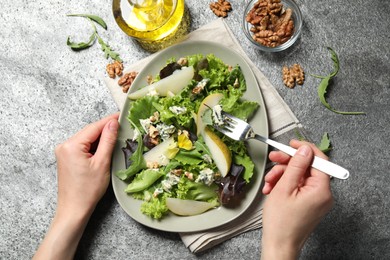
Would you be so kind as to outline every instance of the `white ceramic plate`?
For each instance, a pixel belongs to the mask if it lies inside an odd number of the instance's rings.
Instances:
[[[138,222],[149,227],[160,230],[174,232],[194,232],[209,229],[223,225],[233,220],[245,212],[254,200],[258,192],[262,182],[267,157],[267,146],[259,142],[248,142],[248,151],[255,164],[255,171],[250,184],[246,186],[239,201],[227,207],[223,206],[208,211],[202,214],[194,216],[177,216],[172,213],[170,213],[160,220],[155,220],[143,214],[140,210],[140,206],[142,201],[134,199],[124,191],[128,184],[116,177],[114,173],[119,170],[125,168],[124,157],[121,149],[125,144],[125,140],[133,137],[133,132],[127,119],[130,101],[127,99],[119,119],[120,125],[117,142],[113,152],[112,171],[112,184],[115,195],[120,205],[128,215]],[[170,47],[158,54],[138,75],[131,88],[131,92],[141,87],[145,86],[147,75],[156,75],[165,64],[167,60],[173,57],[179,58],[185,56],[195,54],[202,54],[206,55],[212,53],[226,63],[233,66],[238,64],[241,68],[244,74],[246,80],[247,88],[244,99],[258,102],[260,106],[251,121],[253,127],[256,132],[264,136],[268,136],[268,122],[264,102],[256,79],[250,67],[239,54],[221,45],[212,42],[199,41],[184,43]]]

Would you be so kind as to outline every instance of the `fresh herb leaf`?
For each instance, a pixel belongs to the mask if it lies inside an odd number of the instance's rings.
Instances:
[[[95,33],[93,33],[90,37],[88,42],[78,42],[80,43],[72,42],[70,39],[70,35],[67,39],[67,44],[71,49],[76,51],[88,48],[92,46],[93,45],[96,38]]]
[[[317,148],[319,148],[322,152],[326,153],[332,150],[331,142],[330,141],[329,135],[326,131],[323,135],[321,140],[319,144],[316,144]],[[295,133],[298,139],[298,140],[303,141],[307,141],[305,137],[297,130],[296,129]]]
[[[122,61],[118,53],[112,50],[110,46],[102,40],[102,39],[96,32],[96,34],[98,41],[98,42],[101,46],[101,48],[104,52],[106,59],[109,57],[114,60],[118,61]]]
[[[316,145],[321,151],[325,153],[330,151],[332,148],[328,133],[325,132],[319,144]]]
[[[88,18],[99,24],[100,26],[107,30],[107,25],[103,19],[95,15],[87,14],[69,14],[66,16],[75,17],[81,17]]]
[[[318,88],[318,95],[321,102],[326,108],[333,112],[338,114],[351,115],[361,115],[366,113],[364,112],[356,112],[340,111],[335,109],[327,102],[326,97],[327,89],[332,78],[336,76],[338,73],[340,68],[339,64],[339,60],[337,55],[335,51],[331,48],[327,47],[331,54],[331,58],[333,62],[334,68],[334,69],[330,74],[326,76],[312,75],[313,77],[320,78],[322,79],[320,84]]]
[[[70,14],[66,16],[75,17],[83,17],[87,19],[91,22],[91,26],[93,27],[93,33],[90,37],[89,42],[85,43],[86,42],[75,43],[70,41],[70,36],[68,36],[67,43],[67,45],[71,47],[72,50],[82,50],[91,47],[94,43],[97,38],[99,44],[100,44],[106,58],[106,59],[109,57],[114,60],[118,61],[122,61],[118,53],[112,50],[112,48],[100,37],[94,24],[94,22],[95,22],[105,29],[107,29],[107,25],[103,19],[95,15],[87,14]]]

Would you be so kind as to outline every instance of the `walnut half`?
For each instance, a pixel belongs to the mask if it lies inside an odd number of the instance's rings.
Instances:
[[[131,86],[133,82],[138,74],[138,73],[134,71],[124,74],[118,81],[118,85],[122,87],[122,91],[125,93],[127,93],[127,92]]]
[[[216,2],[212,3],[209,5],[211,10],[213,11],[213,13],[219,17],[226,17],[228,14],[232,9],[230,2],[229,2],[226,0],[219,0]]]
[[[283,83],[289,88],[294,88],[295,86],[295,84],[302,85],[305,79],[304,72],[303,68],[298,64],[294,64],[291,68],[289,68],[286,66],[284,66],[282,70],[283,78]]]

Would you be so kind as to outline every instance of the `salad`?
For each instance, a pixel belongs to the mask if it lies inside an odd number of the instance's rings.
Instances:
[[[143,200],[140,210],[145,214],[156,219],[161,219],[170,211],[178,215],[195,215],[235,200],[250,181],[254,170],[254,165],[243,142],[233,140],[214,130],[212,125],[223,124],[222,110],[246,120],[258,109],[258,102],[242,100],[242,96],[246,89],[245,78],[239,66],[228,65],[212,54],[206,55],[196,54],[183,57],[171,58],[154,79],[153,83],[129,94],[129,98],[133,100],[130,105],[128,120],[134,132],[133,138],[126,141],[122,149],[125,157],[126,169],[117,171],[115,175],[128,184],[125,192],[137,199]]]

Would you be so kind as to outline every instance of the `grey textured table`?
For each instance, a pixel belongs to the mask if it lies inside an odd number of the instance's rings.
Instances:
[[[328,132],[334,147],[330,154],[332,160],[350,169],[351,175],[347,181],[332,180],[332,188],[336,202],[334,208],[310,237],[301,255],[301,259],[390,259],[390,178],[389,172],[390,84],[389,64],[390,44],[390,1],[365,1],[297,1],[303,12],[304,24],[301,39],[290,50],[277,54],[262,53],[250,46],[240,28],[241,17],[244,9],[244,1],[232,0],[234,11],[225,19],[246,52],[272,83],[303,124],[313,141],[318,141],[324,132]],[[91,30],[85,19],[65,17],[69,13],[91,13],[101,16],[108,24],[108,31],[101,31],[101,36],[120,52],[125,63],[130,64],[149,55],[121,31],[113,19],[110,1],[41,1],[18,1],[2,1],[0,14],[2,50],[0,54],[1,91],[0,112],[0,209],[0,259],[28,259],[33,255],[48,227],[56,206],[56,163],[53,151],[55,145],[65,140],[85,125],[118,110],[102,80],[107,62],[98,46],[76,53],[66,47],[66,39],[69,35],[85,40]],[[76,259],[257,259],[261,256],[260,248],[261,230],[245,233],[199,255],[194,255],[185,248],[177,234],[156,231],[140,225],[127,216],[117,203],[110,188],[93,215],[80,244]],[[340,56],[341,70],[329,92],[329,102],[335,107],[346,110],[361,110],[367,112],[366,116],[346,116],[334,114],[321,105],[316,94],[319,80],[307,75],[311,73],[323,74],[333,68],[326,46],[332,46]],[[298,62],[306,69],[307,77],[304,86],[289,90],[282,84],[281,67]],[[186,1],[192,17],[192,31],[216,18],[208,8],[208,0],[193,1]]]

